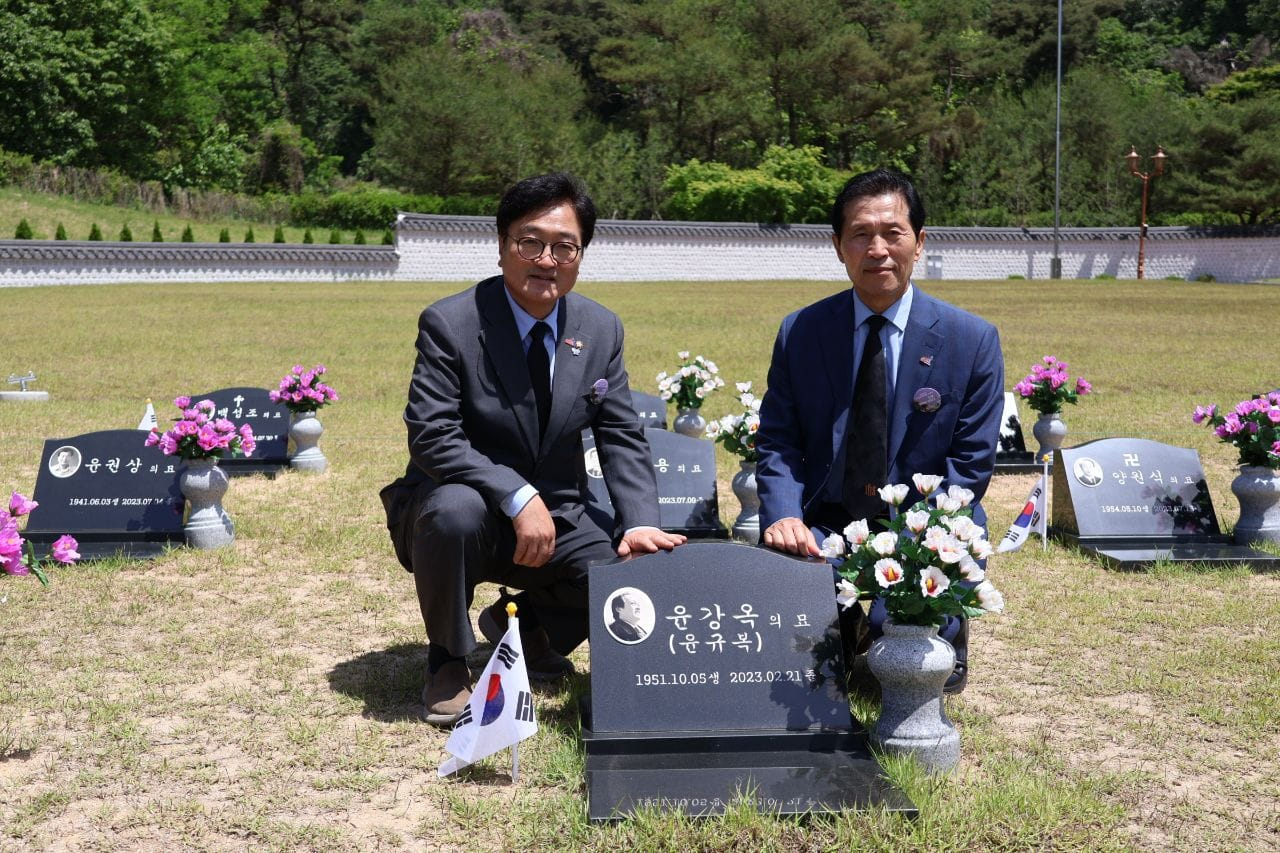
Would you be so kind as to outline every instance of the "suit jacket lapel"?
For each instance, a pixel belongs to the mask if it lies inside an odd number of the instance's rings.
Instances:
[[[500,275],[483,283],[477,289],[477,303],[482,319],[479,341],[482,349],[491,361],[526,445],[532,455],[537,448],[538,436],[538,421],[536,405],[525,356],[512,313],[504,295],[504,285]]]
[[[839,301],[832,317],[830,334],[823,335],[820,340],[833,405],[832,456],[833,463],[843,459],[846,442],[846,434],[853,393],[854,334],[855,330],[852,290],[845,291],[845,298]]]
[[[918,389],[928,386],[934,359],[941,348],[943,337],[934,329],[939,319],[932,299],[916,287],[906,330],[903,339],[894,391],[893,407],[890,418],[889,461],[891,471],[903,441],[913,409],[913,396]]]
[[[554,439],[558,438],[564,429],[574,403],[583,386],[583,375],[588,361],[596,361],[589,350],[593,342],[582,336],[581,317],[578,312],[570,310],[571,301],[566,297],[561,303],[560,309],[563,313],[563,323],[555,324],[561,329],[556,339],[555,360],[552,385],[552,404],[546,433],[541,439],[539,458],[545,453]],[[582,343],[580,354],[575,356],[571,347],[563,342],[568,338]]]

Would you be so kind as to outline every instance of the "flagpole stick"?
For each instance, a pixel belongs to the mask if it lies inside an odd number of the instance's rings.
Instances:
[[[511,746],[512,769],[511,774],[512,786],[518,784],[519,774],[519,743],[518,741]],[[506,606],[510,628],[514,628],[517,634],[519,633],[519,621],[516,615],[518,608],[514,601],[510,601]]]
[[[1048,517],[1051,510],[1051,502],[1052,496],[1051,481],[1049,475],[1049,465],[1050,453],[1045,453],[1042,460],[1045,488],[1045,510],[1041,522],[1042,552],[1047,552],[1047,539]]]

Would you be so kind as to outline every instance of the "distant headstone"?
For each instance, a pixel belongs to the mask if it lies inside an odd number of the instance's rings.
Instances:
[[[290,414],[287,407],[271,402],[268,390],[248,387],[234,387],[191,396],[192,401],[211,399],[217,408],[217,415],[232,420],[238,427],[245,422],[251,425],[257,445],[251,457],[223,457],[218,464],[230,476],[242,476],[261,473],[273,478],[288,465],[287,451]]]
[[[18,386],[17,390],[0,390],[0,400],[35,402],[49,401],[49,392],[29,389],[28,385],[36,381],[36,376],[34,372],[29,370],[26,375],[9,374],[5,384]]]
[[[666,414],[667,410],[667,403],[659,397],[654,395],[632,389],[630,392],[633,406],[640,419],[642,427],[666,430],[667,426]]]
[[[1054,451],[1051,535],[1121,568],[1140,568],[1159,560],[1250,565],[1259,568],[1280,567],[1280,558],[1246,546],[1239,546],[1221,532],[1197,451],[1138,438],[1111,438],[1092,441],[1073,448]]]
[[[727,538],[728,532],[719,519],[714,444],[705,440],[692,438],[665,430],[647,428],[644,433],[649,444],[657,482],[660,524],[664,530],[682,533],[692,538]],[[589,489],[588,511],[607,531],[613,528],[613,508],[592,434],[589,430],[583,432],[584,453]]]
[[[118,554],[131,557],[152,557],[169,547],[185,544],[182,524],[185,503],[177,482],[184,463],[144,444],[144,436],[137,430],[124,429],[88,433],[77,437],[45,440],[33,498],[40,505],[30,514],[25,532],[39,556],[47,555],[54,540],[65,533],[75,536],[84,559],[97,559]]]
[[[621,562],[592,566],[589,576],[591,694],[584,720],[589,816],[594,820],[615,819],[645,806],[700,815],[720,814],[738,797],[750,798],[763,811],[786,814],[865,807],[915,811],[910,802],[887,783],[866,746],[865,732],[854,723],[838,680],[841,652],[832,571],[825,562],[800,560],[768,550],[738,544],[702,542]]]
[[[995,462],[995,473],[1027,473],[1041,470],[1041,466],[1035,459],[1033,453],[1027,450],[1018,409],[1017,398],[1013,392],[1005,392],[1003,413]]]

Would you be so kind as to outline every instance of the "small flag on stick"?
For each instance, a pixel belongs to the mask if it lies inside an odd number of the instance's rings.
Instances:
[[[538,729],[514,603],[509,603],[507,609],[509,617],[507,631],[498,645],[477,684],[469,704],[457,721],[445,746],[451,757],[445,760],[438,769],[439,777],[447,776],[506,747],[512,747],[512,782],[518,781],[518,742],[536,733]]]
[[[1033,531],[1044,537],[1045,502],[1047,478],[1042,474],[1029,496],[1020,514],[1011,526],[997,548],[997,553],[1004,553],[1018,550]]]
[[[148,431],[158,428],[158,421],[151,398],[147,398],[145,412],[136,429]]]

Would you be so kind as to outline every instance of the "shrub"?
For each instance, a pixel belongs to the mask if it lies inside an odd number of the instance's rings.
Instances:
[[[362,230],[357,229],[354,236],[353,243],[358,245],[362,245],[366,244],[366,239],[364,234]]]
[[[246,231],[243,241],[245,243],[255,243],[255,238],[254,233],[251,225]]]
[[[227,243],[231,242],[229,228],[224,227],[220,230],[219,235],[218,241],[221,243]]]
[[[342,243],[342,234],[337,230],[335,229],[330,231],[328,243],[332,244],[338,244]]]
[[[93,241],[102,241],[103,237],[102,233],[97,223],[93,222],[88,236],[88,240]]]
[[[310,228],[307,228],[304,232],[302,240],[302,244],[314,244],[314,239]]]
[[[157,219],[153,224],[153,228],[151,236],[151,242],[163,242],[163,236]]]
[[[15,239],[26,240],[33,239],[33,231],[27,219],[23,217],[18,224],[15,230]]]
[[[274,231],[272,243],[285,243],[286,241],[282,226],[277,225]]]
[[[126,222],[121,229],[118,237],[118,241],[123,242],[133,242],[133,236],[128,224]]]
[[[1113,274],[1106,273],[1102,273],[1095,276],[1094,277],[1095,280],[1115,280],[1116,276]]]
[[[66,230],[64,226],[60,221],[57,224],[54,240],[66,241],[68,238]]]
[[[1209,283],[1216,282],[1216,277],[1209,273],[1202,273],[1194,277],[1194,281],[1199,282],[1204,282]]]
[[[382,245],[394,245],[394,234],[392,229],[388,228],[384,229],[381,241]]]
[[[1007,276],[1007,280],[1025,280],[1025,276],[1021,274],[1011,274]]]
[[[194,236],[192,228],[188,223],[182,233],[180,239],[181,242],[194,242]]]

